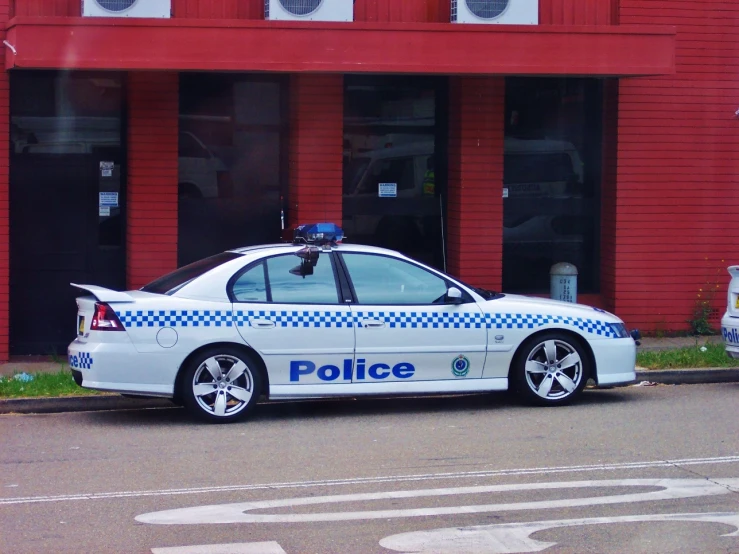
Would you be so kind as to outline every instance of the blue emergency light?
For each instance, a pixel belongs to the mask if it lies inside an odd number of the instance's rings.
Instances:
[[[293,242],[295,244],[328,245],[334,245],[344,239],[343,230],[334,223],[312,223],[301,225],[295,228]]]

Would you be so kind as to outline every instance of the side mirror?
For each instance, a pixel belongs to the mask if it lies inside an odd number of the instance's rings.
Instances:
[[[456,287],[453,286],[448,288],[446,296],[447,303],[454,304],[461,304],[463,301],[462,295],[462,291]]]

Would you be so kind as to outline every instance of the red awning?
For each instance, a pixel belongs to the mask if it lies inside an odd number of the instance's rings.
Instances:
[[[118,70],[187,70],[374,73],[412,73],[458,75],[560,75],[637,76],[670,74],[675,72],[675,28],[662,26],[530,26],[370,23],[305,23],[235,20],[153,20],[47,17],[17,17],[9,23],[7,40],[17,53],[7,50],[6,68],[52,68]]]

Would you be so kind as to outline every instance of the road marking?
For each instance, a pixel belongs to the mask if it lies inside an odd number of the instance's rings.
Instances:
[[[286,554],[285,552],[277,542],[271,541],[269,542],[235,543],[227,544],[200,545],[176,547],[154,548],[151,549],[152,554]]]
[[[660,514],[545,521],[439,529],[398,534],[382,539],[379,544],[384,548],[398,552],[421,554],[508,554],[538,552],[557,544],[553,542],[544,542],[531,539],[530,535],[536,532],[555,528],[616,523],[661,522],[679,521],[684,522],[708,522],[725,524],[734,527],[738,530],[721,537],[739,537],[739,513],[687,513],[685,514]]]
[[[739,455],[719,457],[631,462],[608,464],[600,464],[495,470],[481,471],[393,476],[311,481],[285,482],[281,483],[240,485],[136,491],[127,491],[62,495],[0,498],[0,505],[89,500],[157,496],[166,496],[223,492],[284,489],[319,487],[329,487],[346,485],[411,482],[448,479],[482,478],[567,473],[660,468],[696,465],[706,465],[732,463],[739,463]]]
[[[625,479],[615,480],[515,484],[381,492],[294,498],[213,505],[167,510],[139,515],[134,519],[142,523],[169,525],[219,524],[234,523],[291,523],[328,522],[416,517],[577,507],[668,500],[706,496],[717,496],[739,491],[739,479]],[[597,487],[656,487],[662,490],[592,497],[493,504],[364,511],[342,511],[309,513],[253,514],[255,510],[369,501],[436,497],[505,492],[570,489],[587,489]]]

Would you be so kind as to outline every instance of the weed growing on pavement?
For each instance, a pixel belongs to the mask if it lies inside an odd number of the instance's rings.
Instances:
[[[12,376],[0,377],[0,398],[45,397],[52,397],[76,395],[92,395],[100,393],[79,387],[75,383],[69,370],[62,370],[55,373],[48,373],[44,372],[32,374],[32,380],[26,381],[17,379]]]
[[[717,318],[717,312],[714,307],[714,300],[721,287],[719,280],[723,273],[723,267],[719,267],[706,281],[704,285],[700,288],[695,299],[691,317],[687,321],[691,328],[692,334],[702,336],[716,334],[716,330],[710,321]],[[708,257],[704,258],[708,263]],[[724,261],[722,258],[721,262],[723,265]]]
[[[637,366],[649,369],[669,369],[692,368],[723,367],[739,367],[739,362],[728,357],[722,343],[714,344],[708,343],[704,345],[705,351],[701,351],[701,346],[658,351],[637,352]]]

